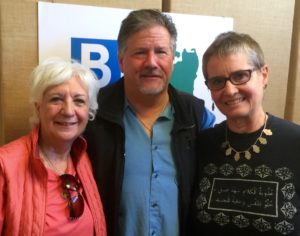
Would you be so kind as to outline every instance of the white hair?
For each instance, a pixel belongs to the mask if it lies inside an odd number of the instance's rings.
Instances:
[[[45,91],[52,86],[59,85],[67,81],[73,77],[77,77],[83,82],[87,89],[89,97],[89,119],[93,120],[98,109],[97,96],[100,86],[100,84],[96,76],[93,71],[81,64],[73,60],[70,62],[56,57],[52,57],[47,59],[37,66],[33,71],[31,75],[30,94],[30,103],[34,106],[35,103],[39,103],[42,99]],[[30,119],[33,124],[39,124],[39,119],[34,108],[34,114]]]

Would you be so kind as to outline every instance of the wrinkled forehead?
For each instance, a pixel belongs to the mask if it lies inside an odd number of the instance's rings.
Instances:
[[[241,70],[248,69],[253,66],[251,62],[249,60],[248,55],[242,52],[237,52],[239,53],[233,53],[225,55],[215,55],[210,57],[207,64],[207,76],[208,78],[218,76],[227,76],[231,73],[235,71]]]

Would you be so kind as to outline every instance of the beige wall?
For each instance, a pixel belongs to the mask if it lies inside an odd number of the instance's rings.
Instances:
[[[108,0],[104,1],[88,0],[66,0],[62,1],[46,1],[55,2],[135,9],[140,8],[155,8],[178,13],[184,13],[234,17],[234,30],[251,34],[261,45],[266,55],[266,61],[271,66],[270,83],[267,90],[264,103],[266,110],[274,114],[294,121],[300,124],[300,111],[295,108],[300,105],[300,98],[299,39],[300,29],[299,17],[300,11],[299,0],[284,0],[198,0],[142,0]],[[0,145],[29,132],[28,118],[31,113],[28,103],[28,78],[32,70],[37,64],[38,59],[37,38],[37,1],[29,0],[0,0]],[[293,27],[294,13],[295,11],[295,21]]]
[[[296,0],[295,5],[293,29],[292,47],[291,51],[290,62],[289,75],[287,95],[285,111],[285,118],[291,120],[295,122],[300,123],[300,108],[299,110],[300,102],[300,0]]]
[[[0,145],[16,138],[28,132],[30,128],[28,120],[31,112],[28,102],[28,79],[32,70],[36,66],[38,61],[37,14],[37,1],[29,0],[1,0],[0,3],[0,54],[0,66],[1,70],[0,75],[0,128]],[[125,0],[121,1],[115,0],[91,1],[93,0],[67,1],[44,1],[47,2],[57,2],[81,4],[100,6],[107,6],[123,8],[154,8],[161,9],[161,0],[131,0],[129,1]]]
[[[284,118],[289,66],[294,10],[294,1],[290,0],[220,0],[199,1],[189,0],[172,0],[170,10],[176,12],[199,14],[207,15],[226,16],[234,18],[234,30],[241,32],[247,33],[254,37],[260,44],[265,54],[265,59],[270,68],[270,81],[265,95],[264,106],[266,111]]]

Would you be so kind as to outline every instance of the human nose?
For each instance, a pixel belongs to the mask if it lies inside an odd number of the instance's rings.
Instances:
[[[229,78],[226,80],[225,79],[225,84],[223,90],[225,94],[229,94],[229,95],[233,94],[237,92],[237,88],[236,85],[233,84]]]
[[[148,52],[148,53],[145,59],[145,65],[152,67],[155,67],[157,64],[156,59],[157,61],[157,57],[156,54],[152,51]]]
[[[63,104],[62,109],[62,113],[65,115],[73,116],[71,115],[73,115],[75,111],[73,102],[69,99],[66,99]]]

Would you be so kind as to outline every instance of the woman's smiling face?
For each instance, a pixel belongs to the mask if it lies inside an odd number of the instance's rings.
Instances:
[[[89,105],[89,99],[88,92],[82,81],[76,77],[73,77],[62,84],[51,87],[46,90],[40,103],[35,104],[40,121],[41,129],[41,134],[44,141],[53,140],[60,142],[72,143],[84,130],[88,121]]]
[[[234,119],[254,117],[262,110],[262,104],[264,89],[268,81],[268,68],[266,65],[261,68],[253,71],[250,80],[244,84],[238,85],[233,84],[229,81],[226,82],[225,87],[219,90],[211,90],[211,95],[213,100],[218,108],[229,120]],[[241,70],[256,69],[249,62],[247,55],[240,51],[239,53],[231,54],[224,56],[213,56],[208,60],[207,69],[208,80],[214,77],[229,77],[232,72]]]

